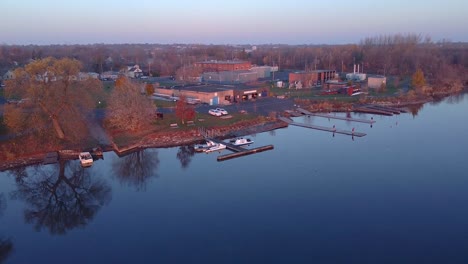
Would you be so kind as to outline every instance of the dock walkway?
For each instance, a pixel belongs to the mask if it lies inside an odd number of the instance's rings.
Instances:
[[[349,121],[364,123],[371,124],[375,123],[377,121],[373,120],[362,119],[343,117],[335,116],[330,114],[318,113],[313,113],[304,109],[300,108],[297,108],[297,112],[298,111],[306,115],[313,116],[328,118],[333,119]]]
[[[233,153],[222,155],[217,157],[217,161],[223,161],[229,159],[235,158],[248,155],[273,149],[275,147],[272,145],[268,145],[251,149],[247,149],[243,147],[234,145],[230,143],[217,139],[213,138],[207,138],[207,139],[219,144],[219,143],[222,144],[226,145],[226,148],[232,151],[233,151]]]
[[[352,136],[361,137],[365,136],[366,134],[361,132],[357,132],[345,130],[341,130],[339,129],[326,127],[309,124],[294,122],[294,121],[284,117],[279,117],[279,119],[283,121],[288,123],[290,125],[298,126],[308,128],[335,133],[340,134]]]

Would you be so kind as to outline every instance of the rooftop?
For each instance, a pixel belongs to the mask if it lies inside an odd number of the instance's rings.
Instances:
[[[213,60],[209,60],[211,61],[206,61],[198,62],[196,63],[207,64],[238,64],[249,63],[248,61],[236,60],[229,60],[223,61]]]
[[[232,90],[233,88],[232,86],[222,85],[194,85],[190,86],[177,86],[172,89],[181,90],[192,91],[205,92],[209,92],[209,93],[221,91]]]

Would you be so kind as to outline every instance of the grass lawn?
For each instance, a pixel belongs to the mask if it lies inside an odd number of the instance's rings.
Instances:
[[[177,102],[172,101],[160,100],[156,99],[155,101],[154,99],[154,102],[156,106],[156,107],[167,108],[171,107],[175,107],[176,103]]]
[[[233,124],[242,121],[254,120],[258,116],[251,114],[233,114],[231,118],[223,119],[219,117],[214,116],[207,114],[203,114],[197,113],[195,117],[193,125],[187,125],[187,123],[184,124],[172,113],[168,114],[164,114],[164,119],[159,119],[155,121],[155,131],[173,130],[170,125],[173,124],[178,124],[178,130],[188,130],[199,127],[204,127],[225,126]]]

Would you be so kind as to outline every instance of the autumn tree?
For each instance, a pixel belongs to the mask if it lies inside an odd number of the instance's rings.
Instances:
[[[112,127],[134,131],[151,124],[156,109],[154,104],[146,95],[142,95],[139,85],[130,81],[127,77],[120,77],[117,81],[114,89],[109,99],[107,114],[107,118],[108,124]]]
[[[412,80],[411,82],[413,87],[417,88],[421,88],[422,87],[426,84],[426,82],[423,71],[422,71],[419,67],[414,74],[412,76]]]
[[[175,109],[176,115],[179,120],[181,120],[182,124],[185,124],[185,121],[189,120],[193,120],[195,116],[195,111],[193,107],[191,105],[187,104],[187,100],[185,96],[181,95],[178,100],[176,104]]]
[[[153,84],[148,83],[145,85],[145,89],[146,95],[150,96],[151,94],[152,96],[155,91],[155,89],[153,85]]]
[[[80,81],[76,78],[82,66],[79,61],[68,58],[57,59],[50,57],[43,59],[34,61],[21,68],[15,69],[15,79],[8,80],[5,95],[9,98],[22,98],[23,102],[27,102],[26,108],[19,105],[11,105],[5,108],[5,124],[15,133],[36,133],[42,137],[50,139],[55,138],[78,142],[87,136],[87,117],[96,104],[95,98],[103,92],[100,80],[91,79]]]

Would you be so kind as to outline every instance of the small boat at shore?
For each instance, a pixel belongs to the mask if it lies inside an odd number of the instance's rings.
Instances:
[[[212,146],[204,151],[206,153],[208,153],[217,151],[221,152],[224,149],[226,149],[226,145],[219,143],[213,143],[216,144]]]
[[[90,152],[81,152],[79,155],[79,159],[82,166],[84,167],[88,167],[92,165],[93,163],[93,158]]]
[[[254,143],[254,141],[248,138],[239,137],[241,138],[232,139],[231,138],[230,143],[236,146],[249,145],[253,143]]]
[[[197,144],[194,146],[194,150],[197,152],[204,152],[210,148],[216,145],[216,143],[210,140],[205,140],[207,141],[203,144]]]

